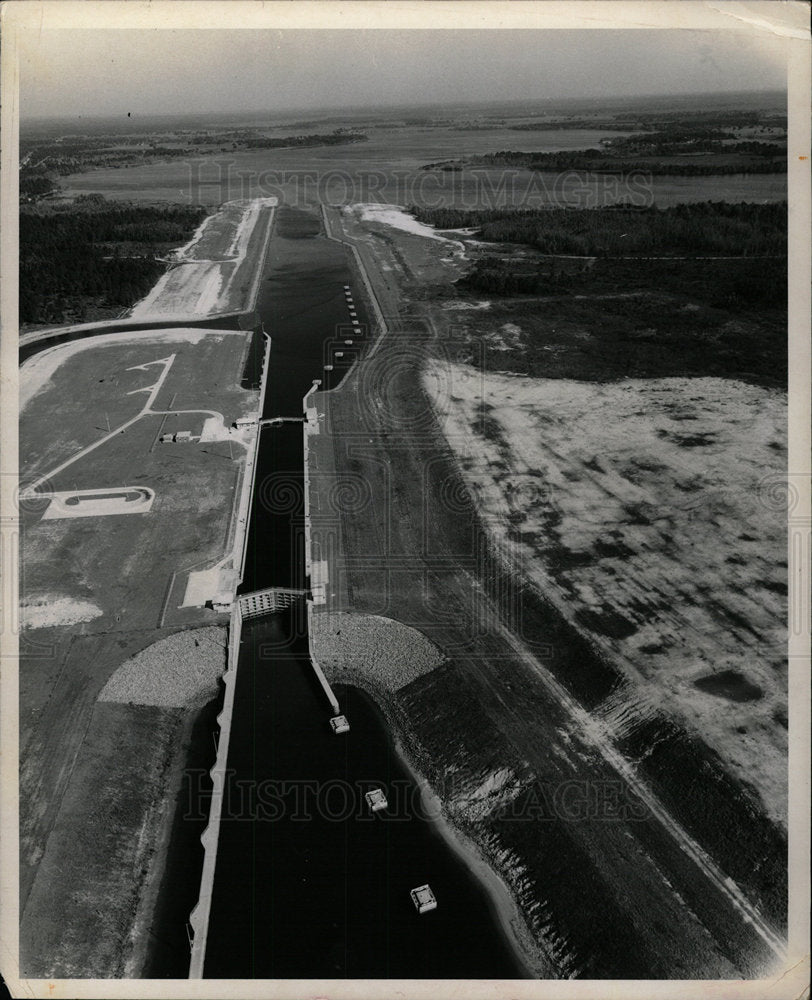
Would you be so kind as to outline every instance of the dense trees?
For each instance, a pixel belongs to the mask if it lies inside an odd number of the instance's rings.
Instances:
[[[638,172],[662,176],[703,176],[745,173],[786,173],[786,142],[782,134],[786,126],[786,120],[753,112],[739,113],[730,111],[721,116],[717,112],[707,116],[701,113],[643,116],[636,122],[574,120],[566,122],[536,121],[508,125],[511,131],[528,131],[580,127],[594,131],[603,128],[632,128],[632,135],[612,135],[600,140],[600,147],[552,152],[507,150],[467,157],[463,160],[444,161],[425,165],[423,170],[446,170],[455,167],[502,166],[541,172],[577,171],[626,175]],[[755,135],[771,138],[769,142],[745,137]],[[751,131],[739,132],[744,127]]]
[[[243,141],[241,145],[247,148],[260,148],[264,149],[334,145],[367,141],[369,136],[359,133],[342,130],[327,134],[315,134],[281,137],[272,137],[257,135]]]
[[[643,149],[640,153],[618,155],[619,150],[593,148],[582,150],[555,152],[530,152],[507,150],[475,156],[462,161],[448,161],[426,164],[421,170],[444,170],[463,167],[501,166],[543,172],[572,171],[619,174],[644,173],[659,176],[705,176],[762,173],[785,173],[787,168],[785,148],[774,144],[742,143],[724,146],[699,142],[696,146],[663,146],[656,149]],[[631,155],[648,158],[631,159]]]
[[[154,254],[184,243],[206,215],[206,209],[179,205],[142,205],[108,202],[100,195],[81,196],[73,205],[41,205],[22,208],[20,214],[20,322],[24,324],[61,322],[84,318],[89,307],[98,312],[114,312],[131,305],[147,292],[166,266],[155,259]]]
[[[620,290],[656,291],[694,299],[733,313],[751,308],[786,309],[787,203],[759,204],[708,202],[664,208],[542,209],[526,210],[498,209],[479,211],[410,208],[419,220],[441,229],[469,228],[493,247],[475,257],[472,269],[460,283],[462,288],[492,295],[558,296],[612,294]],[[510,244],[520,243],[535,248],[539,254],[516,254]],[[500,254],[498,244],[507,244]]]
[[[663,209],[653,208],[614,207],[597,209],[538,209],[526,210],[500,209],[473,211],[442,208],[426,209],[413,206],[408,210],[420,221],[441,229],[474,228],[482,239],[493,242],[511,242],[527,244],[546,254],[585,256],[753,256],[786,254],[787,203],[758,204],[706,202],[679,205]]]
[[[34,202],[56,190],[57,184],[53,175],[44,169],[33,169],[21,168],[19,175],[19,194],[21,202]]]
[[[35,177],[47,174],[53,178],[98,168],[116,168],[134,166],[172,158],[188,158],[226,150],[329,146],[366,141],[368,137],[355,129],[340,128],[331,133],[269,136],[260,128],[190,133],[186,130],[130,136],[114,134],[107,136],[62,136],[44,141],[29,139],[24,143],[25,154],[21,163],[21,176],[27,183],[21,185],[22,201],[31,200],[49,191]]]
[[[636,273],[618,265],[632,262],[602,259],[594,269],[577,270],[556,265],[555,260],[527,261],[518,266],[514,261],[489,255],[478,259],[469,273],[459,281],[460,288],[490,295],[506,295],[561,296],[612,293],[613,289],[667,292],[677,295],[689,295],[705,302],[709,307],[733,311],[750,308],[785,309],[787,301],[786,259],[752,260],[746,258],[703,261],[679,260],[670,265],[667,258],[635,261]]]

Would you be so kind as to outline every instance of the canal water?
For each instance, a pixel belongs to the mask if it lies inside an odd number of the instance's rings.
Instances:
[[[330,708],[309,666],[307,644],[295,610],[245,623],[236,692],[225,797],[205,965],[206,978],[517,978],[524,974],[503,935],[485,892],[426,817],[415,783],[398,758],[378,710],[357,688],[336,687],[336,694],[351,723],[351,732],[337,737],[329,727]],[[429,882],[440,904],[435,911],[419,916],[410,900],[410,889]],[[363,793],[382,787],[390,803],[386,811],[374,815],[368,810]]]
[[[309,663],[304,606],[244,623],[229,751],[227,788],[220,834],[204,974],[208,978],[519,978],[526,975],[504,933],[486,891],[425,816],[416,784],[399,760],[379,709],[358,689],[340,686],[335,692],[351,723],[351,733],[335,736],[329,726],[330,708]],[[359,334],[346,335],[349,317],[345,285],[353,285],[345,249],[319,235],[319,217],[296,209],[280,208],[269,250],[269,267],[257,307],[272,342],[264,416],[302,416],[302,397],[317,377],[325,389],[337,385],[353,358],[349,350],[336,359],[336,351],[358,345]],[[262,430],[242,592],[273,586],[301,588],[305,582],[303,535],[303,449],[301,424],[284,424]],[[436,911],[418,916],[408,891],[428,881],[439,900]],[[391,805],[382,815],[369,813],[363,792],[383,787]],[[355,307],[361,331],[368,322],[360,301]]]
[[[313,213],[284,207],[277,209],[274,233],[269,246],[267,272],[261,283],[256,310],[272,342],[263,418],[303,417],[303,397],[318,378],[322,390],[338,385],[364,346],[369,330],[368,317],[356,282],[351,280],[347,249],[319,234],[321,219]],[[241,594],[273,586],[300,588],[304,587],[304,519],[303,434],[301,425],[288,423],[264,427],[261,432],[244,577],[240,590]],[[347,299],[347,286],[353,298]]]

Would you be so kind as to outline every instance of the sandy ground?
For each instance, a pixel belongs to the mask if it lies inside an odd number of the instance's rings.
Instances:
[[[574,613],[596,616],[592,606],[560,598],[552,585],[540,601],[525,586],[530,538],[512,507],[512,567],[482,537],[505,538],[494,527],[503,516],[476,516],[455,456],[432,418],[408,433],[426,405],[419,372],[433,352],[464,364],[471,357],[470,340],[457,329],[476,317],[507,345],[516,335],[500,302],[468,312],[443,309],[465,265],[442,242],[346,212],[328,211],[332,230],[355,245],[391,330],[339,390],[315,396],[316,405],[326,404],[325,433],[311,437],[309,450],[313,556],[330,560],[329,607],[388,616],[419,629],[451,659],[392,694],[360,670],[353,679],[384,705],[393,705],[393,725],[440,796],[509,885],[544,952],[563,978],[734,978],[763,971],[774,932],[742,897],[739,887],[781,925],[786,883],[781,837],[752,814],[759,806],[736,788],[699,736],[688,741],[684,725],[668,726],[665,717],[647,718],[640,679],[624,673]],[[600,812],[584,822],[551,822],[548,813],[528,823],[499,818],[501,804],[518,801],[519,810],[574,780],[593,790],[619,786],[622,798],[642,796],[657,820],[610,822]],[[365,477],[374,502],[337,520],[321,501],[318,480],[334,468]],[[570,553],[550,530],[550,575],[576,569],[585,555]],[[466,422],[459,452],[474,448],[469,464],[483,464],[481,443]],[[480,418],[485,444],[506,437],[487,408]],[[464,396],[440,380],[437,390],[447,410]],[[710,867],[680,824],[686,823],[722,869]],[[619,614],[602,609],[601,630],[619,631]],[[494,478],[509,474],[509,458],[496,451]],[[632,717],[633,738],[617,744]],[[657,705],[668,706],[668,692],[657,691]],[[473,399],[483,396],[471,371]],[[365,431],[362,449],[356,445],[360,425]],[[729,701],[713,698],[724,713]],[[561,454],[571,448],[566,434]]]
[[[603,707],[604,718],[619,736],[628,724],[663,704],[696,729],[740,778],[756,786],[771,817],[786,825],[786,712],[784,515],[770,495],[770,470],[777,479],[785,462],[786,401],[783,395],[733,381],[707,378],[634,380],[606,385],[478,373],[466,366],[434,364],[425,378],[446,434],[491,531],[510,558],[576,626],[622,667],[630,685]],[[734,684],[733,693],[711,694],[694,684],[730,671],[747,682]]]
[[[456,253],[464,254],[465,250],[464,245],[461,241],[451,240],[439,233],[432,227],[421,223],[398,206],[369,203],[363,203],[350,206],[344,210],[353,214],[363,222],[370,222],[392,227],[407,233],[448,244],[453,248]]]
[[[227,629],[214,627],[187,630],[159,640],[122,664],[106,684],[99,695],[99,701],[168,707],[192,707],[204,704],[216,695],[218,681],[226,669]]]
[[[247,267],[253,272],[252,263],[249,259],[249,245],[253,237],[259,239],[261,234],[254,231],[261,212],[276,205],[276,198],[256,198],[250,201],[228,202],[201,224],[189,243],[176,251],[173,256],[178,265],[162,276],[147,296],[134,306],[130,314],[134,318],[143,317],[198,314],[203,315],[250,307],[246,301],[242,285]]]
[[[91,621],[103,614],[103,610],[91,602],[53,594],[31,595],[20,607],[22,628],[34,629],[76,624]]]

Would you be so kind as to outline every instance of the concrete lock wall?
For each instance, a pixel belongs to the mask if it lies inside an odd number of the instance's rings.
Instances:
[[[295,601],[301,600],[306,594],[302,591],[274,589],[243,595],[238,599],[243,619],[276,612],[289,608]]]

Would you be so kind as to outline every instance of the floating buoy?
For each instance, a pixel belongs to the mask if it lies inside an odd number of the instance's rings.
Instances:
[[[346,716],[343,715],[339,715],[330,719],[330,724],[335,734],[342,734],[350,731],[350,726]]]
[[[418,913],[421,914],[437,909],[437,901],[429,885],[425,884],[411,890],[410,894],[415,907]]]
[[[377,788],[365,794],[365,799],[371,811],[376,812],[387,808],[388,802],[382,789]]]

